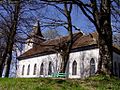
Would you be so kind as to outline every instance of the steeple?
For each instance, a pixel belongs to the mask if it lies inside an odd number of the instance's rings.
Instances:
[[[25,52],[32,48],[37,46],[37,44],[38,46],[40,42],[41,43],[45,41],[45,40],[41,32],[40,24],[38,20],[36,20],[38,21],[34,24],[32,32],[31,32],[29,37],[28,37],[26,42],[28,43],[25,44],[25,48],[23,52]]]
[[[40,24],[38,20],[37,21],[33,27],[33,30],[32,35],[34,36],[35,35],[36,36],[43,37],[42,33],[41,32]]]

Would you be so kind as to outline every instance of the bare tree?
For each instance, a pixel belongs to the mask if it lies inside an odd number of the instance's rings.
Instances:
[[[73,0],[73,2],[77,4],[80,8],[83,13],[94,25],[99,35],[98,36],[98,40],[99,50],[100,58],[98,64],[98,73],[104,73],[108,75],[111,75],[112,73],[112,61],[113,57],[112,42],[112,35],[111,20],[111,1],[109,0],[99,0],[101,1],[94,0],[90,0],[90,4],[86,3],[82,2],[84,1],[77,0]]]
[[[66,41],[62,42],[63,41],[59,42],[59,47],[55,46],[55,48],[54,48],[56,52],[60,53],[62,59],[60,71],[61,72],[65,73],[66,72],[66,68],[68,64],[69,57],[70,51],[71,53],[72,46],[74,42],[76,39],[75,39],[78,35],[77,33],[77,35],[73,36],[73,29],[74,27],[77,31],[77,29],[72,23],[72,19],[71,14],[73,6],[73,4],[71,3],[69,4],[65,2],[61,3],[63,4],[63,8],[56,4],[48,3],[47,4],[51,6],[56,7],[54,8],[58,10],[57,11],[61,13],[66,19],[66,21],[64,20],[59,19],[49,18],[52,22],[53,23],[49,23],[50,25],[55,27],[59,26],[57,27],[61,26],[65,28],[68,33],[68,37]],[[82,36],[82,34],[83,33],[79,34],[80,35]]]
[[[14,38],[16,34],[17,27],[19,14],[20,10],[20,2],[16,2],[14,8],[14,14],[12,19],[11,26],[9,26],[9,31],[11,31],[6,34],[8,34],[7,37],[6,43],[6,47],[1,60],[0,67],[0,76],[2,76],[3,68],[3,67],[6,62],[7,65],[6,72],[5,76],[8,77],[9,75],[10,65],[12,58],[12,50],[14,42]],[[5,17],[4,20],[6,20]],[[2,14],[1,15],[2,17]]]
[[[119,1],[115,0],[87,0],[88,1],[80,0],[66,0],[68,1],[55,0],[49,1],[51,0],[45,0],[49,3],[51,2],[63,4],[65,3],[70,4],[72,3],[76,5],[80,8],[82,12],[90,21],[95,27],[98,33],[98,44],[100,51],[99,49],[100,58],[98,64],[98,72],[96,73],[104,73],[108,75],[111,75],[112,73],[112,61],[113,57],[112,42],[112,35],[111,16],[113,11],[115,12],[113,15],[114,15],[114,18],[118,18],[116,17],[116,12],[117,13],[119,17],[119,8],[120,4]],[[117,10],[115,5],[115,3],[118,7]],[[118,23],[120,21],[117,19],[114,20],[117,20]],[[120,25],[118,24],[117,24],[118,26]],[[113,10],[112,12],[111,9]]]
[[[0,17],[1,21],[5,27],[1,27],[1,28],[4,32],[5,29],[5,31],[4,35],[6,36],[5,43],[6,41],[5,45],[6,45],[3,53],[1,57],[0,66],[0,77],[1,77],[3,72],[4,66],[6,63],[5,76],[6,77],[10,76],[9,75],[10,70],[10,66],[12,58],[13,47],[17,44],[19,39],[22,39],[23,41],[22,37],[24,36],[26,38],[25,34],[29,32],[25,31],[24,31],[23,27],[28,29],[28,28],[32,26],[30,26],[30,22],[34,20],[36,18],[34,18],[35,16],[33,15],[33,11],[36,11],[37,13],[37,10],[44,7],[45,6],[41,5],[39,1],[32,2],[21,0],[17,1],[4,1],[3,4],[0,4],[0,10],[1,12],[3,11],[4,13],[0,13]],[[39,4],[39,7],[36,5]],[[8,28],[5,28],[6,27]]]

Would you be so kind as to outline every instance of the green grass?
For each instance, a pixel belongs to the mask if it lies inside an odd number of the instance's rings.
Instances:
[[[106,76],[100,75],[98,76],[90,77],[86,79],[82,80],[78,79],[68,79],[64,80],[60,79],[42,78],[0,78],[0,90],[120,90],[120,80],[114,77],[111,78]]]

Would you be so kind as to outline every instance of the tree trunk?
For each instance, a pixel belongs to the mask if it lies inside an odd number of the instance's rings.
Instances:
[[[6,63],[7,66],[6,66],[5,77],[9,77],[9,72],[10,72],[10,65],[11,65],[11,61],[12,61],[12,50],[11,50],[11,52],[9,53],[9,56],[8,56],[7,63]],[[11,48],[12,49],[12,48]]]
[[[113,55],[112,50],[112,39],[111,41],[112,36],[112,32],[110,32],[108,31],[108,32],[101,35],[99,33],[99,42],[98,40],[99,46],[99,52],[100,56],[98,64],[98,73],[97,71],[98,74],[103,73],[107,75],[111,75],[112,73],[112,60],[113,56],[112,53]],[[108,30],[110,29],[106,29]]]
[[[1,60],[0,67],[0,77],[2,77],[3,67],[2,62]]]
[[[113,74],[112,73],[112,61],[113,57],[112,42],[112,36],[111,21],[111,15],[110,4],[110,0],[101,0],[100,12],[99,21],[100,26],[99,30],[97,30],[99,34],[98,41],[99,46],[99,50],[100,58],[98,64],[98,73],[103,73],[109,75]]]
[[[2,77],[2,75],[4,67],[5,62],[7,62],[7,68],[5,69],[9,68],[10,70],[10,65],[9,65],[11,62],[12,56],[12,52],[14,41],[15,31],[14,34],[10,34],[10,36],[8,40],[6,48],[1,61],[0,66],[0,77]],[[8,73],[8,75],[4,75],[6,76],[10,75]],[[6,71],[4,72],[7,74]],[[7,71],[8,71],[8,70],[7,69]]]
[[[61,68],[60,67],[60,72],[65,73],[66,71],[67,65],[69,58],[69,53],[66,53],[61,55],[62,59]]]
[[[67,64],[69,59],[69,55],[71,51],[72,45],[73,44],[72,21],[71,19],[72,4],[70,4],[70,5],[66,3],[64,3],[65,14],[67,19],[67,22],[68,22],[68,26],[66,27],[67,30],[69,35],[68,37],[68,40],[65,45],[65,43],[63,44],[63,49],[61,53],[61,57],[62,57],[61,69],[60,72],[62,72],[65,73],[66,69],[67,69]],[[68,7],[70,8],[68,9]],[[69,6],[68,6],[69,5]],[[65,47],[66,47],[66,48]]]
[[[0,64],[0,77],[2,77],[3,69],[4,69],[4,65],[6,60],[8,49],[8,41],[7,43],[7,47],[6,45],[5,51],[1,59]]]
[[[1,60],[0,67],[0,77],[2,77],[3,70],[5,62],[7,62],[7,66],[5,74],[5,77],[8,77],[9,75],[11,61],[12,57],[12,53],[14,42],[15,36],[16,34],[18,21],[20,9],[20,1],[19,1],[17,2],[16,2],[15,6],[15,10],[13,20],[11,23],[12,23],[11,27],[9,31],[10,31],[8,37],[7,45],[5,51],[5,53],[3,55],[2,62]],[[8,55],[10,56],[7,56]]]
[[[9,57],[7,61],[7,66],[5,74],[5,77],[9,77],[10,65],[11,65],[12,55],[13,46],[15,41],[14,40],[16,34],[18,21],[20,9],[20,1],[17,1],[15,5],[15,11],[14,16],[14,20],[12,24],[11,31],[12,31],[10,35],[11,35],[10,38],[9,44],[10,42],[9,48],[9,52],[8,50]]]

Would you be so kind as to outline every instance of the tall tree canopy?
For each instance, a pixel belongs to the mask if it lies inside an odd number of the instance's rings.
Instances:
[[[112,42],[112,27],[111,23],[117,24],[118,26],[119,21],[116,17],[120,15],[119,12],[120,5],[119,1],[115,0],[69,0],[65,1],[59,0],[45,0],[49,3],[55,3],[64,4],[64,3],[77,5],[80,9],[80,13],[81,11],[89,20],[95,27],[97,32],[98,32],[98,41],[99,51],[100,57],[98,65],[98,72],[96,73],[106,73],[104,74],[111,75],[112,73],[112,61],[113,57]],[[113,21],[117,21],[118,22],[113,22]]]

